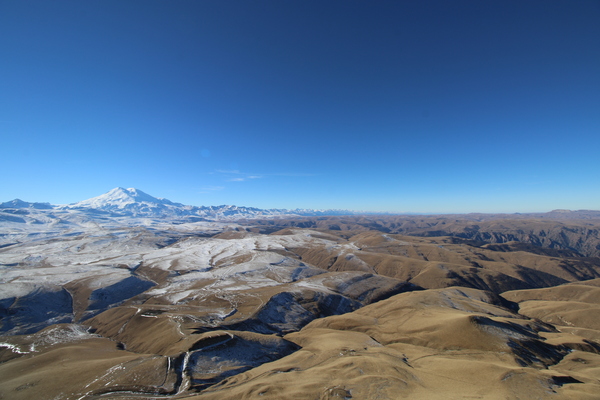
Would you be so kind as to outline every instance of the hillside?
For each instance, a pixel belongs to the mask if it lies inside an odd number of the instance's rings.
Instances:
[[[187,207],[128,189],[68,207],[20,202],[2,204],[0,263],[0,398],[21,399],[178,399],[296,398],[301,399],[438,399],[486,398],[594,399],[600,390],[596,372],[600,369],[600,259],[595,255],[599,224],[593,213],[557,213],[554,220],[547,216],[384,216],[286,217],[198,220],[164,214],[155,207]]]
[[[268,220],[260,219],[247,222],[251,225],[258,225],[267,231],[289,227],[313,228],[344,231],[356,231],[375,230],[386,233],[431,237],[448,236],[468,240],[470,244],[478,246],[486,244],[532,245],[536,248],[555,250],[566,250],[579,257],[600,257],[600,211],[578,211],[576,212],[553,212],[541,214],[476,214],[407,216],[403,215],[375,216],[366,215],[360,216],[326,217],[313,218],[309,217]]]

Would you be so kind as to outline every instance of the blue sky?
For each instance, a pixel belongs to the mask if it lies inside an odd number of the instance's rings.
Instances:
[[[0,0],[0,202],[18,198],[64,205],[98,195],[118,186],[135,187],[153,195],[192,205],[232,204],[268,208],[327,208],[403,212],[525,212],[557,209],[600,209],[600,1],[300,1],[144,0],[62,1]]]

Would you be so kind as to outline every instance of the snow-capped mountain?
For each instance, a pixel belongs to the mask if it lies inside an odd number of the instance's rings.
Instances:
[[[117,187],[102,195],[66,206],[64,208],[79,210],[87,210],[91,209],[103,211],[123,216],[138,217],[167,217],[171,218],[184,217],[196,217],[219,220],[223,219],[246,218],[274,215],[286,215],[291,213],[286,210],[266,210],[249,207],[242,207],[231,205],[209,206],[192,206],[173,202],[167,199],[154,197],[138,189]]]
[[[292,210],[280,209],[263,209],[231,205],[207,206],[192,206],[173,202],[167,199],[152,196],[138,189],[117,187],[102,195],[68,205],[53,206],[48,203],[29,203],[18,199],[0,204],[0,208],[7,210],[14,209],[21,209],[52,210],[66,212],[79,212],[88,217],[102,215],[106,217],[132,217],[182,219],[189,221],[200,220],[210,220],[214,221],[269,217],[276,216],[312,216],[335,215],[352,215],[358,212],[343,210],[323,210],[301,209]]]
[[[84,210],[89,209],[99,210],[125,216],[140,217],[188,217],[192,216],[215,220],[265,217],[270,216],[300,216],[335,215],[348,215],[356,213],[345,210],[321,210],[299,209],[294,210],[278,209],[263,209],[231,205],[207,206],[192,206],[173,202],[167,199],[154,197],[138,189],[117,187],[102,195],[66,206],[67,208]]]
[[[126,188],[117,187],[102,195],[69,205],[67,208],[74,209],[93,209],[132,216],[171,216],[186,215],[190,208],[178,203],[174,203],[167,199],[154,197],[140,190],[133,188]]]
[[[49,203],[36,203],[26,202],[19,199],[14,199],[14,200],[2,203],[0,203],[0,209],[5,208],[24,209],[22,208],[41,209],[51,209],[54,207]]]
[[[173,205],[182,206],[182,204],[174,203],[167,199],[154,197],[138,189],[132,188],[124,189],[126,188],[117,187],[102,195],[76,203],[72,204],[73,207],[88,207],[101,209],[106,208],[123,209],[133,204],[162,205]]]

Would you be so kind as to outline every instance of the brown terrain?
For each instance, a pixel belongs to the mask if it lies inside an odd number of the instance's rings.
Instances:
[[[0,336],[0,399],[12,399],[416,399],[600,399],[600,213],[555,211],[547,214],[510,215],[315,217],[243,221],[207,238],[192,234],[159,244],[148,232],[134,235],[142,259],[131,270],[131,276],[112,286],[103,286],[92,276],[68,278],[65,283],[5,300],[1,312],[4,336]],[[67,258],[58,247],[34,268],[48,272],[93,246],[93,242],[75,246]],[[12,245],[0,249],[6,260],[39,248]],[[61,296],[68,298],[62,310],[51,306]],[[74,237],[64,239],[66,244],[90,239]],[[123,265],[114,265],[115,271],[129,270]],[[25,282],[21,276],[10,282]],[[48,317],[30,316],[38,312]]]

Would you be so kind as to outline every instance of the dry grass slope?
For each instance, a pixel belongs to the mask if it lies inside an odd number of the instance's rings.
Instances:
[[[600,262],[597,256],[599,218],[593,213],[557,214],[558,222],[545,215],[513,217],[497,216],[360,217],[312,218],[262,221],[251,227],[230,229],[210,238],[187,237],[154,251],[135,267],[136,280],[155,285],[102,309],[93,309],[92,277],[75,279],[56,289],[72,296],[72,324],[53,324],[36,333],[0,337],[0,399],[288,399],[597,399],[600,388]],[[18,311],[19,299],[6,302],[4,324]]]

